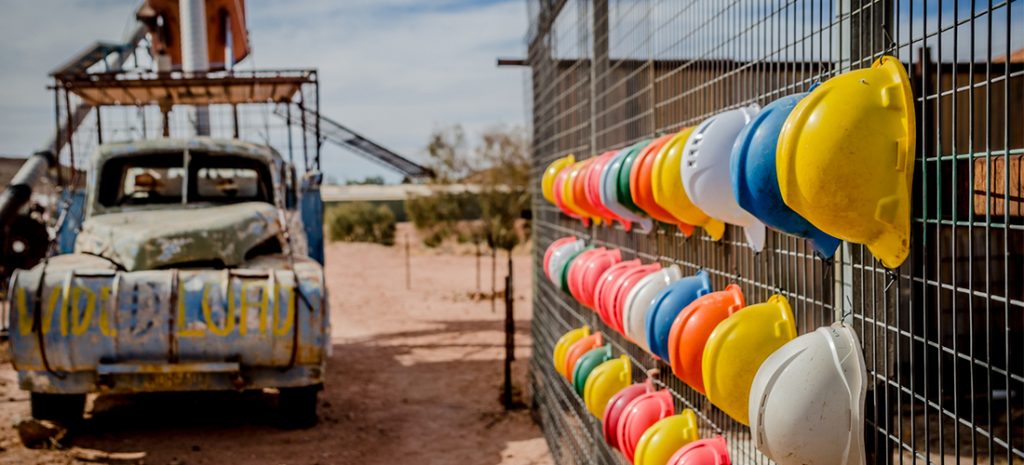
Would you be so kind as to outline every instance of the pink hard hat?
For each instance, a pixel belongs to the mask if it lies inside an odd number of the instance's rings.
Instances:
[[[731,465],[731,460],[727,449],[727,445],[724,438],[717,436],[717,437],[695,441],[679,449],[668,461],[666,465]]]
[[[610,311],[613,301],[615,285],[620,276],[634,268],[641,266],[641,261],[637,259],[620,262],[612,266],[602,274],[595,288],[594,295],[594,309],[605,323],[611,325]]]
[[[591,309],[595,309],[595,290],[601,276],[610,268],[621,261],[621,251],[618,249],[612,249],[600,254],[596,254],[586,263],[580,273],[580,303]]]
[[[629,460],[633,461],[635,450],[640,438],[647,429],[660,420],[674,414],[674,405],[671,393],[667,388],[659,391],[649,392],[637,397],[627,405],[619,421],[617,432],[617,441],[620,449]]]
[[[629,293],[637,284],[641,279],[650,274],[659,271],[662,266],[658,263],[653,263],[632,269],[629,273],[624,273],[619,279],[615,286],[613,297],[609,313],[611,321],[610,326],[623,335],[624,331],[623,315],[626,298]]]
[[[653,385],[649,382],[633,384],[621,390],[609,399],[604,413],[602,429],[606,442],[613,448],[619,449],[617,432],[619,423],[626,408],[631,402],[640,396],[653,391]]]
[[[594,158],[594,160],[587,168],[584,181],[585,190],[585,194],[590,202],[601,215],[610,224],[612,220],[617,221],[625,227],[629,222],[622,218],[605,205],[602,202],[600,194],[602,177],[603,171],[608,168],[608,163],[617,153],[617,151],[608,151],[599,156]]]
[[[568,291],[573,298],[582,303],[582,276],[588,262],[597,255],[605,253],[607,249],[603,247],[599,247],[584,251],[577,256],[569,265],[567,276]]]

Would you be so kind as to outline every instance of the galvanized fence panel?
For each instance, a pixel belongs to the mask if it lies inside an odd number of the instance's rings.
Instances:
[[[737,282],[752,303],[779,292],[792,302],[800,334],[845,317],[851,321],[863,345],[870,380],[866,406],[868,463],[1024,463],[1024,106],[1024,6],[1018,1],[891,0],[723,1],[677,0],[529,0],[528,63],[531,67],[536,264],[553,239],[576,234],[594,244],[620,248],[625,258],[679,265],[686,274],[707,269],[716,288]],[[650,234],[605,227],[585,228],[544,201],[539,191],[539,177],[548,163],[571,152],[581,159],[695,124],[718,112],[807,90],[812,84],[850,70],[864,68],[884,54],[897,56],[908,69],[915,95],[917,138],[910,258],[897,270],[887,270],[861,245],[843,243],[834,260],[823,260],[801,239],[771,231],[763,252],[753,253],[738,228],[730,226],[721,242],[697,234],[689,238],[663,224]],[[672,390],[678,406],[697,410],[703,437],[721,433],[728,439],[734,464],[771,463],[754,448],[747,428],[733,421],[672,375],[670,369],[607,327],[595,315],[552,286],[536,265],[531,386],[536,411],[558,463],[625,463],[624,457],[604,445],[599,421],[588,414],[581,401],[551,367],[550,356],[555,340],[568,329],[587,324],[604,332],[617,351],[631,356],[637,382],[652,368],[660,369],[659,383]]]

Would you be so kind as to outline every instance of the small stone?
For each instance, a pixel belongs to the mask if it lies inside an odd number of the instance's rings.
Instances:
[[[32,418],[18,421],[15,426],[21,441],[26,447],[34,449],[55,447],[59,442],[67,433],[67,429],[56,423],[45,420],[39,420]]]
[[[197,452],[201,451],[201,447],[198,445],[193,445],[192,444],[191,449],[193,452]]]

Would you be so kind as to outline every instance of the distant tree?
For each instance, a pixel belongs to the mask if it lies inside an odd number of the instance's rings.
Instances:
[[[385,185],[385,180],[382,176],[376,175],[378,176],[368,176],[360,180],[349,179],[345,181],[347,185]]]

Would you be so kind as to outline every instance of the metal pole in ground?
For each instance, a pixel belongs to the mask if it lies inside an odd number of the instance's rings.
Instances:
[[[405,235],[405,270],[406,286],[407,290],[411,290],[411,275],[410,252],[410,240],[409,235],[407,232]]]
[[[505,349],[504,372],[503,405],[507,410],[513,407],[511,363],[513,359],[514,343],[514,331],[512,291],[512,276],[510,273],[505,279]]]
[[[512,361],[515,361],[515,347],[514,339],[515,325],[513,309],[514,309],[514,299],[513,272],[512,249],[507,250],[507,263],[508,267],[506,281],[505,302],[506,300],[506,331],[508,340],[507,343],[509,350],[509,354],[508,358]]]

